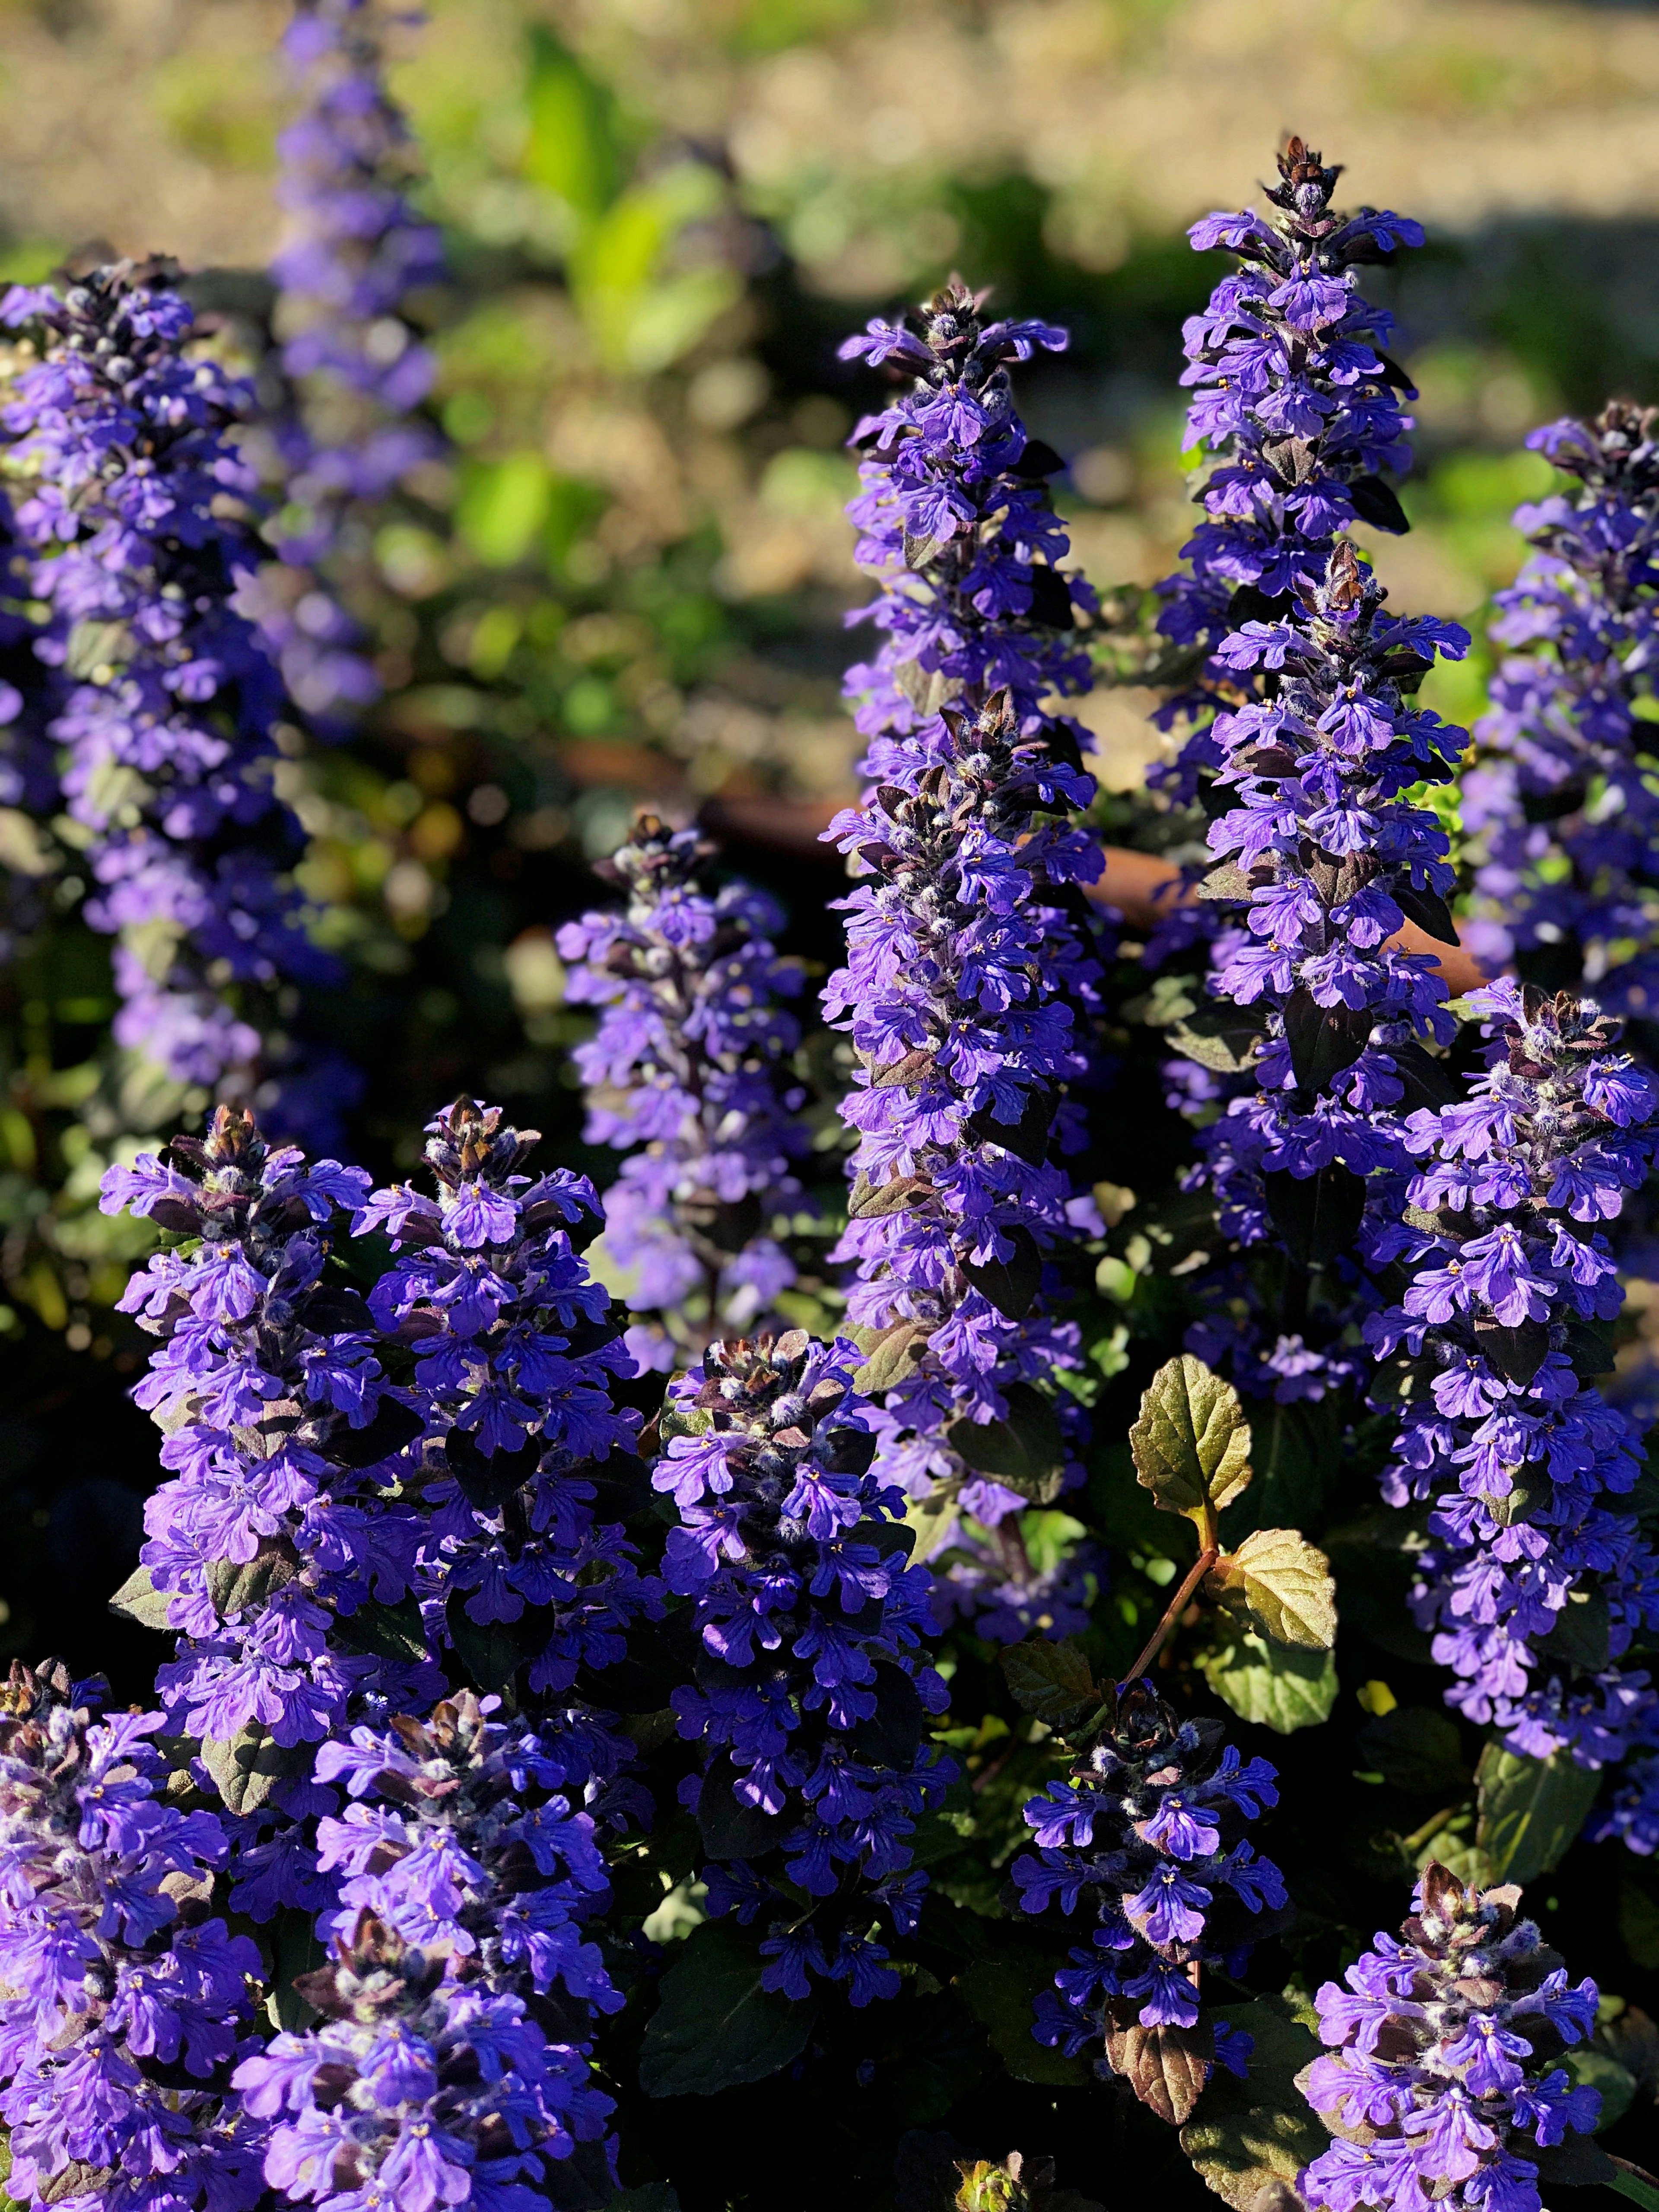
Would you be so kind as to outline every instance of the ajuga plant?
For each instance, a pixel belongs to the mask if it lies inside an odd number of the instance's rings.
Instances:
[[[1384,349],[1392,337],[1392,318],[1359,296],[1356,271],[1424,242],[1419,224],[1369,207],[1345,218],[1329,205],[1341,170],[1293,137],[1277,157],[1279,182],[1265,191],[1272,212],[1212,213],[1188,233],[1195,251],[1227,247],[1242,265],[1217,285],[1205,310],[1185,324],[1182,384],[1196,389],[1188,416],[1187,446],[1200,453],[1204,518],[1182,552],[1190,567],[1161,585],[1160,634],[1187,658],[1188,677],[1159,712],[1162,723],[1195,722],[1175,763],[1152,773],[1160,788],[1183,801],[1196,796],[1201,778],[1224,763],[1209,722],[1217,707],[1273,690],[1262,674],[1216,653],[1243,619],[1283,617],[1323,583],[1339,533],[1359,525],[1398,533],[1408,525],[1383,472],[1403,474],[1410,458],[1401,400],[1415,392]]]
[[[948,1693],[925,1648],[935,1633],[926,1571],[909,1565],[903,1495],[872,1469],[877,1439],[865,1405],[849,1386],[858,1352],[793,1330],[779,1337],[717,1342],[670,1391],[661,1423],[665,1450],[652,1481],[678,1509],[663,1563],[669,1589],[691,1601],[692,1680],[672,1695],[679,1735],[698,1747],[700,1765],[680,1790],[702,1834],[710,1911],[749,1923],[766,1915],[763,1987],[805,1999],[815,1976],[845,1983],[854,2006],[896,1995],[900,1984],[880,1923],[902,1937],[915,1929],[927,1877],[911,1866],[917,1820],[941,1798],[957,1770],[927,1738],[927,1721],[943,1711]]]
[[[269,2127],[264,2178],[282,2198],[304,2202],[339,2185],[343,2169],[367,2204],[470,2204],[520,2212],[544,2203],[588,2202],[616,2178],[605,2128],[613,2104],[592,2079],[590,2014],[617,2011],[623,2002],[583,1925],[609,1902],[608,1881],[584,1794],[590,1778],[556,1730],[500,1717],[497,1701],[465,1692],[440,1704],[425,1723],[401,1717],[389,1729],[362,1725],[321,1747],[314,1770],[319,1784],[344,1784],[348,1804],[318,1823],[319,1866],[338,1883],[336,1901],[319,1923],[329,1943],[325,1964],[301,1978],[298,1992],[322,2017],[244,2060],[234,2079],[246,2112]]]
[[[1187,2119],[1214,2064],[1243,2074],[1251,2045],[1203,2005],[1200,1978],[1206,1966],[1239,1971],[1255,1936],[1283,1926],[1287,1897],[1279,1869],[1242,1837],[1244,1826],[1278,1800],[1274,1768],[1221,1743],[1222,1723],[1182,1717],[1142,1678],[1111,1692],[1079,1730],[1079,1758],[1069,1779],[1054,1782],[1024,1809],[1038,1850],[1014,1859],[1012,1873],[1025,1913],[1078,1912],[1095,1923],[1037,2003],[1037,2039],[1094,2057],[1098,2069],[1124,2075],[1141,2100],[1170,2123]]]
[[[602,1008],[597,1034],[574,1054],[587,1091],[587,1139],[629,1155],[605,1199],[606,1249],[633,1277],[628,1346],[642,1366],[659,1370],[698,1355],[710,1336],[770,1320],[776,1295],[796,1280],[786,1222],[805,1201],[794,1170],[811,1142],[799,1112],[805,1096],[791,1071],[800,1025],[782,1002],[802,989],[800,963],[778,957],[771,941],[783,921],[773,901],[741,882],[718,883],[709,870],[714,848],[693,830],[674,830],[647,814],[599,872],[626,892],[627,906],[564,924],[556,941],[570,968],[568,1000]]]
[[[114,1040],[181,1082],[251,1091],[264,1073],[272,1116],[286,1131],[329,1139],[354,1085],[345,1063],[302,1056],[276,1018],[279,988],[327,981],[333,964],[312,945],[302,902],[284,871],[297,849],[297,825],[271,792],[281,684],[237,596],[258,556],[246,504],[255,485],[232,434],[250,404],[246,386],[190,351],[192,312],[154,269],[122,262],[96,270],[64,290],[13,287],[0,305],[0,318],[33,346],[1,416],[13,472],[33,480],[14,510],[33,598],[45,611],[33,650],[55,677],[40,704],[59,757],[63,802],[92,884],[85,918],[116,938]]]
[[[1101,950],[1079,894],[1103,866],[1097,841],[1067,818],[1095,793],[1080,761],[1081,728],[1044,704],[1086,685],[1088,663],[1073,631],[1093,596],[1055,566],[1067,544],[1041,484],[1058,458],[1030,443],[1012,404],[1006,363],[1064,345],[1064,334],[1041,324],[985,322],[976,299],[955,282],[910,319],[848,341],[843,356],[895,364],[915,380],[884,413],[860,425],[859,562],[883,587],[868,616],[889,635],[874,664],[848,674],[872,788],[827,832],[860,871],[848,900],[848,959],[823,994],[827,1018],[850,1034],[860,1066],[842,1112],[857,1135],[849,1225],[836,1254],[857,1267],[848,1312],[878,1360],[882,1468],[912,1493],[955,1504],[994,1530],[1018,1510],[1020,1494],[998,1478],[1026,1463],[1051,1492],[1066,1451],[1032,1377],[1077,1362],[1076,1331],[1042,1311],[1047,1255],[1094,1217],[1091,1200],[1074,1191],[1063,1161],[1081,1140],[1080,1110],[1067,1091],[1091,1075]]]
[[[283,43],[302,92],[302,110],[278,139],[285,234],[273,263],[283,398],[261,423],[255,443],[282,493],[268,531],[281,560],[261,573],[255,595],[262,631],[278,659],[293,702],[324,734],[334,733],[380,691],[366,635],[327,589],[343,558],[348,567],[365,556],[374,507],[440,446],[434,427],[412,413],[430,391],[436,364],[405,316],[410,295],[441,281],[445,270],[438,229],[414,212],[407,191],[416,162],[405,118],[386,90],[377,0],[301,0]]]
[[[1516,511],[1514,521],[1533,548],[1515,583],[1498,593],[1492,638],[1507,652],[1492,685],[1492,706],[1474,728],[1481,756],[1462,781],[1463,824],[1482,847],[1468,942],[1494,969],[1514,961],[1541,983],[1589,988],[1609,1015],[1651,1018],[1659,1000],[1659,802],[1652,787],[1653,742],[1638,706],[1651,696],[1659,541],[1659,459],[1652,411],[1613,401],[1591,423],[1565,419],[1535,431],[1527,442],[1571,479],[1567,487]]]
[[[229,1850],[222,1821],[211,1809],[182,1810],[168,1799],[168,1763],[155,1742],[163,1716],[137,1710],[101,1717],[101,1683],[73,1683],[61,1661],[32,1670],[15,1661],[0,1698],[0,2108],[9,2134],[9,2197],[31,2207],[68,2200],[112,2212],[173,2212],[204,2203],[237,2212],[260,2201],[258,2127],[229,2097],[234,2062],[256,2044],[250,1980],[260,1969],[256,1945],[209,1911],[214,1875]]]
[[[1573,2083],[1559,2056],[1588,2038],[1597,2017],[1598,1990],[1588,1978],[1571,1987],[1561,1957],[1519,1913],[1520,1887],[1466,1886],[1438,1863],[1425,1869],[1398,1939],[1382,1933],[1345,1974],[1346,1987],[1327,1981],[1316,1996],[1320,2039],[1329,2048],[1297,2078],[1334,2140],[1297,2178],[1304,2199],[1330,2212],[1442,2204],[1492,2212],[1540,2212],[1540,2186],[1617,2178],[1613,2162],[1583,2140],[1597,2124],[1601,2093]]]
[[[1474,1720],[1494,1722],[1512,1747],[1540,1759],[1565,1747],[1585,1766],[1618,1760],[1654,1715],[1647,1672],[1613,1663],[1659,1621],[1659,1565],[1626,1503],[1641,1470],[1641,1437],[1589,1381],[1610,1365],[1607,1332],[1624,1299],[1604,1230],[1647,1172],[1658,1097],[1651,1074],[1617,1048],[1618,1028],[1594,1002],[1504,981],[1471,995],[1468,1006],[1492,1032],[1487,1066],[1461,1102],[1412,1114],[1404,1141],[1419,1163],[1400,1214],[1368,1230],[1374,1266],[1395,1262],[1410,1279],[1401,1301],[1366,1319],[1365,1342],[1380,1365],[1378,1403],[1404,1403],[1384,1488],[1393,1504],[1431,1501],[1428,1548],[1421,1553],[1414,1609],[1457,1679],[1448,1697]]]

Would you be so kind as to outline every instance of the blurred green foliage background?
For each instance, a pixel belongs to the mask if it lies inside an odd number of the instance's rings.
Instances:
[[[855,747],[836,697],[860,587],[842,511],[854,477],[843,441],[878,388],[836,358],[846,330],[960,270],[1007,307],[1067,321],[1073,350],[1024,383],[1027,419],[1072,461],[1060,490],[1079,561],[1100,586],[1147,586],[1175,563],[1192,514],[1181,459],[1180,328],[1215,278],[1182,233],[1206,208],[1246,201],[1286,128],[1346,163],[1352,198],[1400,207],[1430,224],[1431,246],[1380,279],[1422,395],[1411,537],[1376,549],[1397,606],[1473,618],[1520,557],[1509,511],[1548,478],[1520,444],[1534,422],[1620,392],[1659,398],[1659,9],[1451,0],[433,0],[426,26],[400,33],[394,85],[412,114],[428,173],[421,197],[447,229],[453,281],[418,306],[442,361],[435,406],[450,451],[352,533],[339,581],[374,638],[386,698],[348,746],[291,749],[282,777],[309,840],[301,873],[350,974],[318,1018],[369,1075],[356,1142],[377,1169],[409,1164],[424,1113],[464,1084],[546,1131],[560,1158],[592,1168],[562,1053],[575,1034],[550,932],[598,888],[589,872],[643,803],[718,826],[732,863],[771,884],[790,914],[790,948],[821,965],[833,957],[838,867],[812,841],[826,803],[848,790]],[[97,1215],[95,1184],[110,1157],[165,1133],[207,1103],[109,1055],[107,948],[67,924],[0,981],[0,1471],[10,1505],[0,1647],[36,1652],[64,1608],[96,1606],[126,1570],[154,1466],[147,1427],[125,1403],[137,1355],[111,1308],[137,1250],[134,1228]],[[7,0],[0,8],[0,275],[33,278],[87,251],[176,254],[222,343],[256,362],[269,303],[258,276],[275,242],[274,141],[290,99],[276,57],[279,0]],[[1085,703],[1111,787],[1132,790],[1156,744],[1136,689],[1103,686]],[[1480,656],[1437,683],[1443,711],[1479,711]],[[0,811],[0,866],[33,867],[30,825]]]

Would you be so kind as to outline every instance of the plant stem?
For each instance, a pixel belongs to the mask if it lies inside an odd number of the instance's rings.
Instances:
[[[1202,1577],[1213,1565],[1218,1555],[1218,1547],[1213,1542],[1206,1545],[1176,1591],[1152,1636],[1120,1685],[1120,1688],[1146,1674],[1182,1614]],[[1654,2212],[1659,2212],[1659,2204],[1655,2204]]]
[[[1659,2182],[1644,2170],[1626,2160],[1614,2157],[1612,2162],[1620,2170],[1607,2185],[1644,2208],[1646,2212],[1659,2212]]]

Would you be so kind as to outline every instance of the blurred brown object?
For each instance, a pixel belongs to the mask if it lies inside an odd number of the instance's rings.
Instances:
[[[698,823],[714,836],[802,858],[822,859],[830,849],[820,843],[821,834],[845,801],[746,795],[711,799],[699,810]],[[1136,929],[1149,930],[1165,916],[1180,884],[1180,869],[1168,860],[1109,845],[1104,848],[1105,869],[1100,882],[1085,888],[1095,902],[1113,907]],[[1468,952],[1451,950],[1409,922],[1391,941],[1410,952],[1430,954],[1453,994],[1462,994],[1489,979]]]

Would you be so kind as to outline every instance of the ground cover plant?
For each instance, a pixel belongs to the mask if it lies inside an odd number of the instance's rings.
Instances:
[[[863,747],[856,799],[812,820],[828,915],[736,869],[716,820],[638,818],[495,948],[547,1060],[550,1138],[495,1103],[493,1013],[446,1059],[375,1012],[387,951],[321,865],[331,789],[371,773],[413,695],[422,620],[392,586],[448,526],[453,419],[430,407],[449,276],[367,0],[304,0],[287,37],[301,106],[283,145],[289,234],[256,307],[159,258],[77,266],[8,294],[0,433],[9,568],[0,731],[11,969],[107,976],[107,1038],[29,1094],[64,1204],[14,1268],[56,1266],[79,1194],[82,1302],[101,1267],[145,1437],[143,1529],[106,1593],[118,1631],[65,1613],[0,1690],[0,2107],[11,2202],[136,2212],[871,2206],[1081,2212],[1150,2190],[1255,2212],[1441,2204],[1524,2212],[1597,2187],[1656,2208],[1659,1501],[1647,1443],[1656,1400],[1624,1289],[1644,1263],[1659,1099],[1648,981],[1659,934],[1650,642],[1659,490],[1652,416],[1632,399],[1535,433],[1558,488],[1516,518],[1528,555],[1497,611],[1490,707],[1465,730],[1422,697],[1469,634],[1388,604],[1367,550],[1404,527],[1413,393],[1369,275],[1425,242],[1411,217],[1346,204],[1339,168],[1291,137],[1257,206],[1194,224],[1215,289],[1185,331],[1194,523],[1182,568],[1143,603],[1073,559],[1062,454],[1027,432],[1020,380],[1068,334],[951,280],[842,343],[857,472],[848,547],[869,583],[844,690]],[[1167,752],[1142,793],[1100,796],[1077,702],[1125,673],[1159,691]],[[528,625],[599,619],[555,531]],[[549,128],[591,125],[580,78],[545,45]],[[468,818],[505,819],[503,787],[479,775]]]

